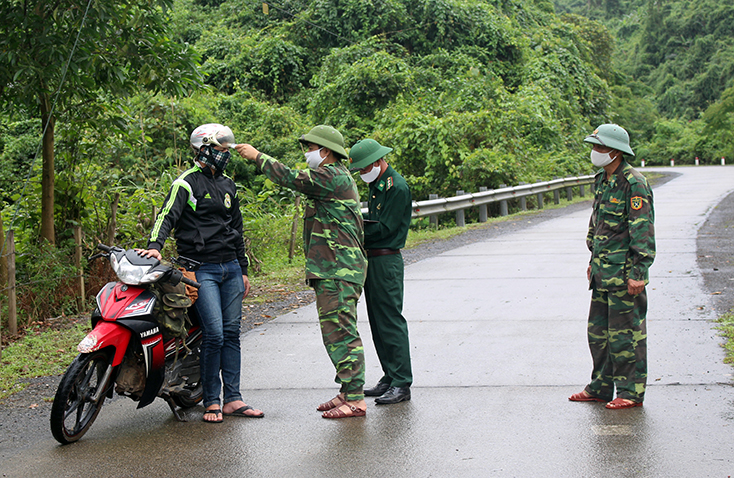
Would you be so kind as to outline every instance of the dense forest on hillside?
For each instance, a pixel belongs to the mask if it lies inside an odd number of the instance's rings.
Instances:
[[[734,159],[732,67],[734,58],[734,7],[716,1],[650,0],[283,0],[272,2],[241,0],[125,0],[83,9],[73,0],[14,0],[0,5],[5,20],[0,40],[0,191],[2,227],[14,229],[19,253],[19,281],[29,283],[29,304],[55,287],[38,278],[74,276],[70,261],[73,226],[82,226],[86,251],[99,241],[141,246],[170,183],[191,160],[187,137],[197,125],[213,121],[230,125],[238,142],[247,142],[292,166],[305,166],[297,138],[316,124],[331,124],[343,133],[348,146],[368,136],[394,148],[389,161],[407,178],[416,200],[468,191],[593,172],[582,138],[600,123],[616,122],[628,128],[637,157],[651,164],[692,163],[694,156],[709,164],[724,155]],[[282,256],[294,210],[292,194],[265,181],[252,165],[235,159],[227,170],[239,185],[247,238],[264,267]],[[47,259],[43,268],[29,258],[41,254]],[[54,193],[49,211],[49,189]]]
[[[566,14],[581,15],[602,23],[615,38],[615,49],[613,59],[615,73],[609,85],[614,97],[613,108],[621,124],[628,125],[638,143],[638,155],[648,158],[651,164],[665,164],[670,159],[689,164],[698,156],[702,162],[718,164],[721,157],[726,157],[730,164],[734,159],[734,140],[731,115],[734,107],[734,3],[711,0],[587,0],[555,0],[556,11],[562,18]]]

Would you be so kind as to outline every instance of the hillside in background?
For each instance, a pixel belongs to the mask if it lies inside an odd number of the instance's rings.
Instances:
[[[348,145],[368,135],[395,148],[392,161],[407,177],[417,198],[425,198],[429,193],[452,194],[458,189],[471,190],[590,171],[581,141],[584,134],[607,117],[611,96],[604,77],[610,74],[609,57],[593,53],[612,46],[601,40],[610,38],[601,24],[561,20],[549,1],[403,0],[280,1],[264,3],[239,0],[217,1],[178,0],[173,31],[200,52],[207,83],[225,96],[220,113],[260,149],[298,161],[300,151],[293,147],[293,138],[312,125],[328,122],[343,131]]]
[[[558,14],[573,13],[604,24],[614,36],[616,45],[612,63],[616,74],[610,85],[615,97],[612,110],[619,115],[620,121],[638,134],[637,138],[643,145],[642,152],[661,164],[671,157],[690,163],[695,155],[716,164],[721,156],[728,156],[730,162],[734,162],[734,145],[731,134],[731,89],[734,84],[734,3],[711,0],[592,0],[585,2],[574,0],[554,0]]]

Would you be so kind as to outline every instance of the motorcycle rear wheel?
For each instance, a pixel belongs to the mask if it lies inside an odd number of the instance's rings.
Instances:
[[[92,401],[99,387],[105,386],[101,382],[110,361],[109,354],[105,351],[97,351],[87,354],[81,354],[76,357],[65,373],[59,385],[53,402],[50,421],[51,429],[54,438],[62,444],[72,443],[80,439],[88,430],[96,418],[104,402],[106,393],[102,393],[97,401]]]

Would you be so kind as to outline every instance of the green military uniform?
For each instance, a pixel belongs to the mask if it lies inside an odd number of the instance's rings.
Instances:
[[[369,264],[365,289],[365,296],[372,336],[384,375],[379,381],[394,387],[409,387],[413,381],[410,356],[410,349],[407,322],[402,314],[404,285],[404,264],[400,249],[404,247],[410,226],[412,211],[412,202],[410,190],[405,180],[389,165],[379,178],[371,183],[369,187],[368,212],[364,219],[375,221],[365,223],[365,248],[367,252]]]
[[[303,238],[306,261],[306,278],[315,291],[323,341],[337,372],[335,380],[339,384],[348,401],[363,400],[364,374],[364,350],[357,328],[356,306],[364,284],[367,266],[365,254],[362,244],[364,232],[357,187],[347,168],[341,163],[328,164],[313,170],[293,170],[267,155],[260,153],[256,160],[265,175],[279,185],[301,192],[305,197]]]
[[[591,381],[585,390],[589,394],[604,400],[612,400],[616,386],[618,397],[638,402],[643,402],[647,375],[646,320],[647,298],[645,289],[634,297],[627,292],[627,279],[649,282],[648,271],[655,257],[653,194],[644,176],[623,160],[607,181],[605,170],[601,170],[595,177],[595,197],[587,235],[587,245],[592,254],[591,259],[590,289],[593,291],[588,324],[588,339],[593,361],[593,369]]]

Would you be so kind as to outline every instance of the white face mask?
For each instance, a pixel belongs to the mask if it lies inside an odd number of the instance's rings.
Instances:
[[[601,153],[596,151],[592,149],[590,157],[591,157],[591,161],[594,166],[600,167],[604,167],[610,164],[614,160],[609,153]]]
[[[381,169],[380,167],[376,167],[373,165],[371,170],[369,172],[362,174],[360,174],[360,178],[365,182],[369,184],[376,180],[379,176]]]
[[[309,168],[313,169],[317,169],[324,160],[320,155],[320,153],[323,148],[319,148],[318,150],[306,152],[304,153]]]

